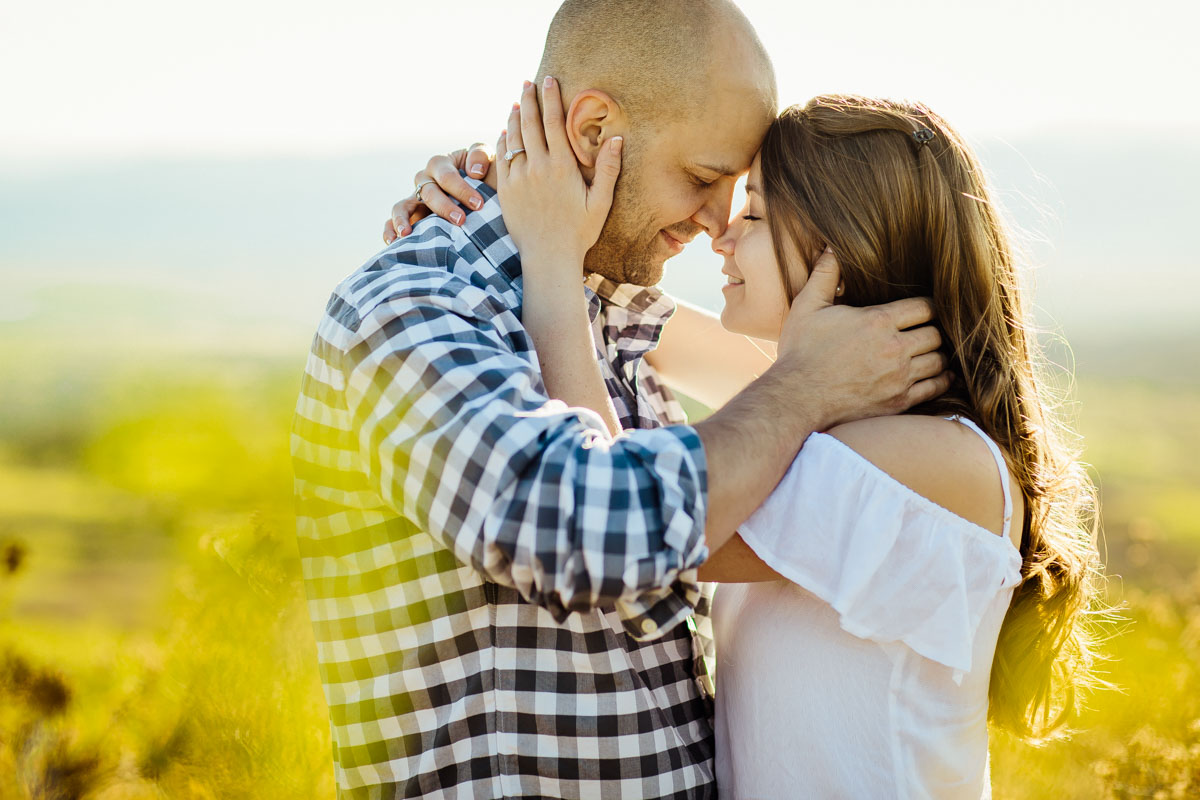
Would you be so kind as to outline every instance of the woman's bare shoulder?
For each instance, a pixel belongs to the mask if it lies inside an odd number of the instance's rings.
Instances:
[[[980,436],[959,422],[916,414],[867,419],[843,424],[827,432],[896,480],[919,494],[959,516],[998,535],[1003,532],[1003,495],[999,472],[990,450]],[[1014,513],[1014,519],[1020,520],[1020,513]],[[1014,491],[1014,503],[1020,499]]]

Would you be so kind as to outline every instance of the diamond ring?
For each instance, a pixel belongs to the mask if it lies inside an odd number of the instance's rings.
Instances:
[[[424,202],[422,195],[422,189],[426,186],[437,182],[433,180],[427,180],[417,185],[414,195],[414,198],[419,202]]]

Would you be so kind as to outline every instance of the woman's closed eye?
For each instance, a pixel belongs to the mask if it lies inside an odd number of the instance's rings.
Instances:
[[[743,219],[749,221],[756,221],[762,219],[759,217],[751,214],[747,214],[742,216]]]

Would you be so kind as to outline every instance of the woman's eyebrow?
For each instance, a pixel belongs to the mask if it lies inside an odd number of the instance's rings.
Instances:
[[[754,193],[761,194],[759,187],[755,184],[747,183],[745,190],[747,194]]]

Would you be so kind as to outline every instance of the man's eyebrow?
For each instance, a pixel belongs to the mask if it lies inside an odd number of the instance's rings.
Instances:
[[[694,166],[700,169],[716,173],[723,176],[738,176],[745,170],[737,170],[722,164],[707,164],[695,161]]]

